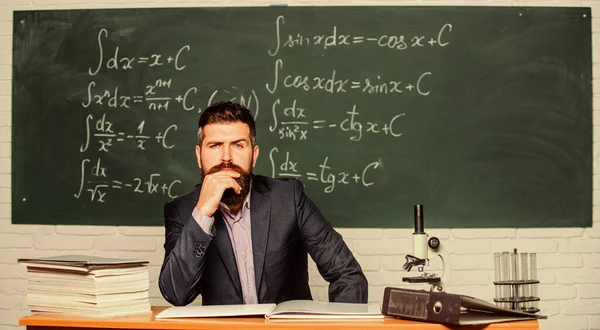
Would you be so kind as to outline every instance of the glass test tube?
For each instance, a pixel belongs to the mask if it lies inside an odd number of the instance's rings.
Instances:
[[[537,258],[536,253],[530,253],[530,268],[531,280],[535,280],[536,281],[538,280],[537,273]],[[531,284],[531,291],[530,293],[532,298],[538,298],[538,285],[536,282],[535,284]],[[539,309],[539,306],[538,301],[533,301],[531,305],[531,307],[536,308],[534,309]]]
[[[509,280],[509,272],[510,274],[509,266],[510,262],[509,261],[509,252],[505,251],[501,253],[501,271],[502,281],[505,282]],[[501,288],[502,295],[502,299],[509,299],[510,297],[510,286],[508,285],[502,285]],[[510,308],[510,303],[505,303],[504,302],[503,307],[508,308]]]
[[[530,268],[529,264],[530,260],[530,253],[520,253],[521,273],[521,280],[525,282],[530,280]],[[522,284],[521,287],[520,298],[524,299],[528,299],[531,295],[530,290],[531,292],[531,284]],[[528,301],[524,302],[522,307],[526,310],[531,307],[531,303]]]
[[[494,253],[494,281],[499,282],[503,281],[502,280],[502,276],[501,257],[501,253]],[[502,299],[502,285],[495,285],[495,297],[497,300]],[[496,302],[496,305],[500,307],[504,307],[504,304],[501,302]]]
[[[515,284],[521,276],[520,271],[518,256],[517,252],[510,252],[510,280]],[[511,291],[511,300],[514,301],[511,308],[515,310],[520,310],[521,304],[515,301],[519,298],[519,285],[510,285]]]

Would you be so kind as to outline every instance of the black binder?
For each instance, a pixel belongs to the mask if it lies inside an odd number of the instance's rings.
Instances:
[[[385,287],[382,309],[384,315],[413,320],[453,325],[475,325],[533,319],[544,319],[548,317],[499,307],[480,299],[464,295],[399,288]]]

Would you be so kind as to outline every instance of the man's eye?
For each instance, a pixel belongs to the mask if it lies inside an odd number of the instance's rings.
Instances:
[[[236,145],[235,143],[235,147],[239,149],[244,147],[243,146],[241,143],[237,143]]]

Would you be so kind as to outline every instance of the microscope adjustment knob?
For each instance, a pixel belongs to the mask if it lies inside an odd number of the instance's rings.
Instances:
[[[439,248],[440,244],[440,240],[436,237],[432,237],[428,240],[428,244],[431,249],[436,250]]]

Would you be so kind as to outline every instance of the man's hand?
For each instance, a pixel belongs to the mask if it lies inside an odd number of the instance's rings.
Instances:
[[[224,192],[226,189],[231,188],[238,194],[240,194],[242,189],[235,179],[240,177],[242,175],[236,171],[228,170],[223,170],[218,172],[211,174],[205,176],[202,183],[200,194],[196,207],[202,214],[208,217],[212,216],[218,207]]]

